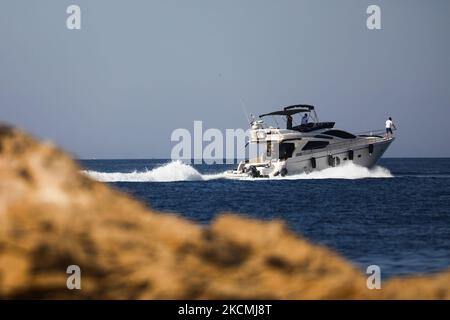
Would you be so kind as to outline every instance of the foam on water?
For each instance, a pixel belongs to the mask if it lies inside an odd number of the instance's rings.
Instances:
[[[365,167],[360,166],[350,163],[345,165],[337,167],[334,167],[308,173],[304,173],[292,175],[288,175],[284,177],[279,176],[267,178],[242,178],[238,180],[253,181],[276,180],[303,180],[326,179],[342,179],[353,180],[357,179],[380,178],[393,178],[393,176],[388,169],[379,166],[369,169]]]
[[[82,171],[87,175],[96,180],[104,182],[165,182],[188,181],[204,181],[217,179],[221,179],[225,177],[224,173],[210,174],[202,174],[190,165],[186,164],[178,160],[157,167],[151,170],[127,172],[112,172]],[[285,177],[261,178],[242,178],[238,180],[252,181],[256,181],[272,179],[277,180],[325,179],[354,179],[377,178],[392,178],[393,176],[388,169],[378,166],[370,169],[350,163],[346,165],[309,173],[305,173],[294,175],[289,175]]]
[[[365,167],[359,166],[352,163],[347,164],[342,166],[329,168],[318,171],[313,172],[306,174],[306,173],[295,175],[283,177],[282,179],[294,179],[292,180],[301,179],[355,179],[378,178],[392,178],[393,176],[388,169],[378,166],[374,167],[370,169]]]
[[[83,172],[92,178],[99,181],[106,182],[164,182],[187,181],[198,181],[222,178],[224,174],[204,175],[199,172],[193,167],[178,160],[177,160],[152,169],[153,170],[126,172],[100,172],[87,170]]]

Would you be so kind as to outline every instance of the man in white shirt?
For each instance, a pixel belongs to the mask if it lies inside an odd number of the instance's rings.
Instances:
[[[391,117],[389,117],[387,121],[386,119],[386,131],[385,138],[388,138],[392,136],[393,134],[393,129],[396,130],[396,128],[393,122]]]

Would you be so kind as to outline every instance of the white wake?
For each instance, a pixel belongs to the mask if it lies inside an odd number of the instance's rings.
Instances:
[[[165,182],[188,181],[198,181],[215,179],[219,179],[223,177],[223,173],[208,175],[203,175],[190,165],[186,164],[179,160],[162,165],[151,170],[128,172],[130,173],[122,172],[100,172],[88,170],[82,172],[96,180],[103,182]]]
[[[103,182],[165,182],[188,181],[205,181],[225,178],[225,172],[214,174],[202,174],[190,165],[186,164],[178,160],[163,165],[150,170],[127,172],[102,172],[87,170],[83,171],[83,173],[96,180]],[[305,173],[281,177],[281,176],[270,178],[241,178],[237,180],[251,181],[280,180],[324,179],[355,179],[378,178],[392,178],[393,176],[388,169],[378,166],[370,169],[350,163],[343,166],[335,167],[309,173]]]
[[[320,171],[316,171],[309,173],[305,173],[294,175],[290,175],[283,177],[277,178],[280,179],[296,180],[303,179],[348,179],[352,180],[356,179],[379,178],[393,178],[393,176],[389,170],[383,167],[379,166],[374,167],[370,169],[365,167],[359,166],[352,163],[349,163],[343,166],[327,168]]]

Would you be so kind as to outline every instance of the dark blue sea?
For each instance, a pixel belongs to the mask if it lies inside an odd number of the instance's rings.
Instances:
[[[166,212],[176,212],[192,221],[207,224],[220,212],[234,212],[261,219],[282,219],[296,232],[314,242],[326,245],[346,257],[365,272],[366,267],[374,264],[380,266],[384,278],[399,275],[437,272],[450,268],[450,159],[445,158],[434,159],[392,158],[381,159],[377,168],[370,170],[354,167],[335,168],[309,176],[299,175],[287,179],[245,180],[226,180],[222,175],[225,170],[234,169],[237,165],[188,165],[167,160],[80,160],[88,174],[140,199],[151,207]]]

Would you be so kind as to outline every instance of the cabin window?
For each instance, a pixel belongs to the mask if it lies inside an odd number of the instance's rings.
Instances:
[[[329,140],[333,139],[333,137],[322,135],[316,135],[313,137],[318,138],[325,139],[329,139]]]
[[[304,150],[308,150],[319,149],[327,147],[329,143],[328,141],[310,141],[306,143],[306,145],[301,149]]]
[[[352,139],[356,138],[356,136],[348,132],[340,130],[329,130],[323,133],[325,134],[336,137],[344,139]]]
[[[267,157],[271,157],[272,153],[272,145],[271,141],[268,141],[267,144]]]
[[[281,143],[279,146],[279,157],[280,159],[284,159],[291,158],[294,150],[295,148],[295,144],[293,143]]]

